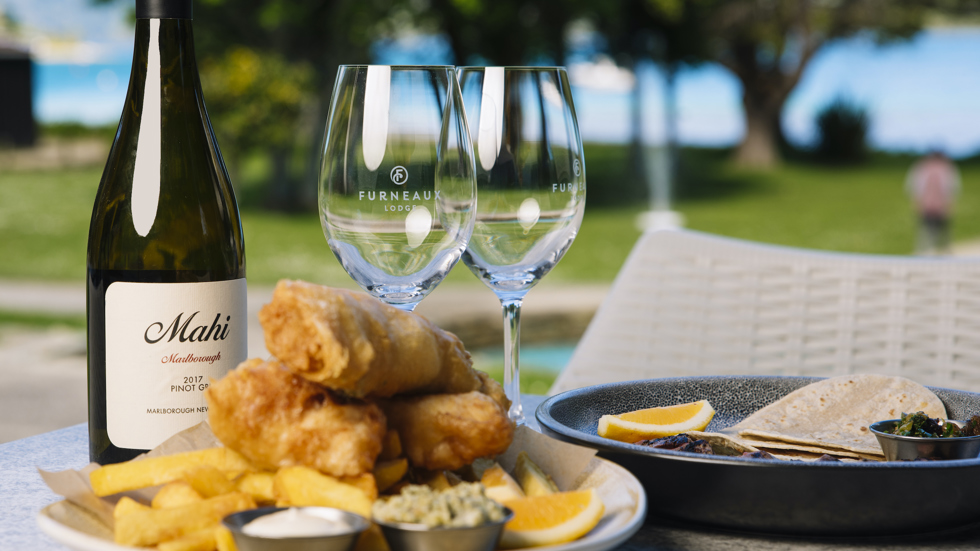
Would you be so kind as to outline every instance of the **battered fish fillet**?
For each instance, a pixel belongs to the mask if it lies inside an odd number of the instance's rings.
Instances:
[[[264,330],[267,349],[292,370],[306,378],[353,397],[389,397],[399,394],[450,393],[468,392],[480,388],[481,382],[472,367],[472,360],[457,337],[440,329],[426,319],[385,304],[366,294],[295,281],[281,280],[276,287],[271,301],[258,314]]]
[[[493,393],[501,387],[487,377],[487,393],[476,391],[466,393],[400,397],[379,401],[388,419],[389,426],[398,432],[405,454],[413,466],[432,470],[445,469],[454,470],[469,464],[478,458],[497,455],[507,450],[513,438],[514,426],[507,416],[507,408],[489,394],[495,394],[506,402],[502,391]]]
[[[219,440],[260,467],[271,470],[280,467],[301,465],[311,467],[333,476],[353,476],[370,472],[381,449],[386,427],[385,416],[376,404],[342,398],[317,385],[298,376],[279,363],[253,359],[243,363],[205,391],[211,428]]]
[[[507,398],[503,387],[487,374],[487,373],[476,370],[477,375],[481,381],[481,385],[478,391],[490,397],[499,404],[504,411],[508,412],[511,406],[511,401]]]

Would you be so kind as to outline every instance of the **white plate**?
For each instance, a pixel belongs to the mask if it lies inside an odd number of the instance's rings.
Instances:
[[[600,523],[583,538],[566,544],[535,548],[542,551],[601,551],[611,549],[625,541],[640,529],[646,515],[646,495],[642,486],[632,474],[621,466],[603,459],[596,458],[577,489],[595,488],[606,507],[606,511]],[[55,541],[75,551],[131,551],[137,548],[113,544],[111,531],[92,515],[74,504],[64,500],[48,505],[38,513],[37,519],[40,529]]]

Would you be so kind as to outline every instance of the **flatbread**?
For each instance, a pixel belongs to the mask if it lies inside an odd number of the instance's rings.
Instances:
[[[903,377],[867,374],[834,377],[819,381],[794,391],[722,432],[746,440],[765,440],[813,446],[823,450],[843,450],[870,455],[881,455],[881,448],[867,426],[877,421],[899,418],[901,413],[922,411],[931,417],[946,417],[945,407],[936,395],[923,386]]]
[[[777,459],[788,461],[815,462],[824,455],[830,455],[842,462],[847,463],[862,462],[861,458],[842,456],[835,453],[814,453],[796,450],[788,450],[762,449]],[[878,458],[870,460],[877,461],[884,461],[883,455]]]
[[[804,453],[815,454],[819,457],[820,455],[827,454],[840,458],[847,457],[857,459],[865,459],[877,461],[884,461],[884,455],[880,452],[876,454],[866,454],[835,448],[782,442],[777,440],[767,440],[751,438],[739,439],[742,444],[750,446],[767,451],[780,450],[780,453],[796,451]]]

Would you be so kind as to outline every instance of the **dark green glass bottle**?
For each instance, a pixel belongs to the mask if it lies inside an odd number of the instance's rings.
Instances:
[[[87,273],[89,425],[91,460],[102,464],[127,460],[161,443],[166,438],[205,419],[207,409],[203,394],[211,378],[218,378],[245,358],[247,330],[244,241],[235,196],[206,112],[194,55],[190,0],[136,0],[137,21],[133,64],[125,105],[95,201],[88,240]]]

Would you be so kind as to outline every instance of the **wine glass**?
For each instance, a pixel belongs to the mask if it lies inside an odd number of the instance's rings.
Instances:
[[[579,131],[566,71],[559,67],[462,67],[457,69],[476,157],[476,171],[479,200],[474,230],[462,260],[497,296],[503,308],[505,355],[504,388],[512,403],[509,416],[522,424],[524,419],[520,398],[519,346],[520,332],[520,309],[525,294],[557,264],[574,240],[584,215],[585,197],[585,168]]]
[[[472,232],[476,202],[475,171],[473,154],[456,75],[452,66],[412,66],[342,65],[338,69],[324,141],[318,193],[321,224],[329,245],[349,275],[369,294],[409,312],[444,278],[459,259]]]

